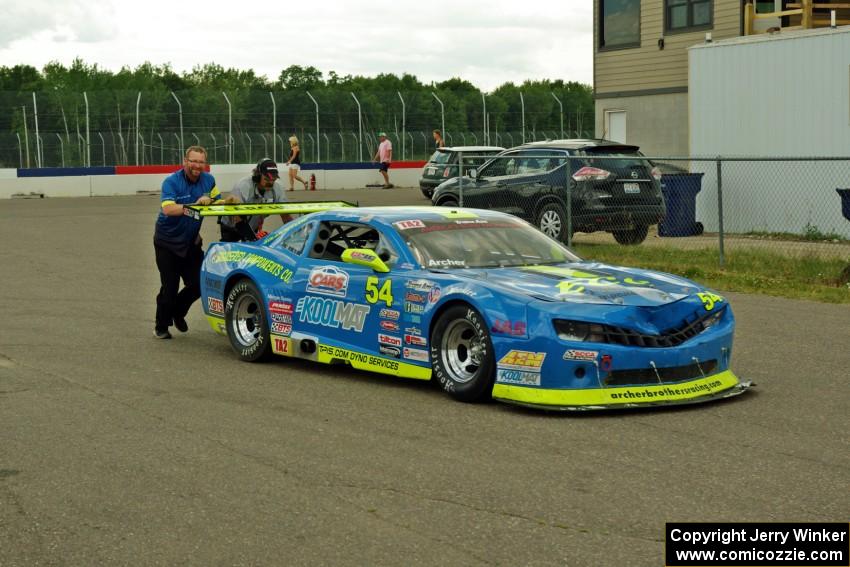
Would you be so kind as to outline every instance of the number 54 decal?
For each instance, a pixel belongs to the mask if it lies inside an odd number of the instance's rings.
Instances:
[[[703,302],[705,310],[709,311],[713,310],[716,304],[724,301],[723,297],[713,293],[709,292],[701,292],[697,294]]]
[[[375,304],[382,300],[388,307],[392,305],[393,301],[392,288],[392,281],[389,279],[385,280],[379,287],[379,278],[374,276],[367,277],[366,286],[366,301],[371,304]]]

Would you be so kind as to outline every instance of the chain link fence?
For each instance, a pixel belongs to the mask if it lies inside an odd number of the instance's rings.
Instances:
[[[479,95],[459,98],[443,109],[437,106],[430,92],[363,92],[359,98],[349,91],[326,89],[320,92],[294,91],[275,92],[248,90],[227,92],[199,89],[188,91],[97,91],[79,94],[58,88],[42,92],[0,92],[0,167],[71,167],[109,165],[163,165],[179,163],[184,148],[194,143],[208,148],[213,163],[255,163],[265,156],[285,160],[289,153],[288,137],[298,136],[305,159],[312,162],[369,161],[377,148],[376,132],[387,132],[393,144],[395,160],[426,160],[433,151],[432,129],[441,128],[447,145],[495,145],[510,147],[530,141],[591,136],[594,123],[592,108],[560,108],[548,95],[520,110],[492,99],[486,107]]]
[[[710,248],[718,250],[721,266],[726,253],[738,249],[759,248],[787,254],[841,258],[850,260],[850,179],[850,158],[836,157],[779,158],[759,157],[748,158],[646,157],[627,152],[615,155],[579,150],[572,155],[552,147],[515,148],[472,170],[468,164],[482,156],[463,155],[464,174],[437,187],[432,200],[435,205],[454,205],[501,210],[524,218],[551,236],[569,243],[607,242],[628,245],[663,245],[684,248]]]

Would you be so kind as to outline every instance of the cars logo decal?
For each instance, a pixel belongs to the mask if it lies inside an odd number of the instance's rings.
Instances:
[[[349,281],[349,274],[332,266],[314,267],[310,273],[306,290],[310,292],[343,297],[347,294],[347,289]]]
[[[271,320],[275,322],[291,324],[292,320],[292,316],[287,314],[271,313]]]
[[[414,327],[408,327],[404,329],[405,333],[413,335],[421,335],[422,333],[421,329],[417,327],[413,326]]]
[[[395,322],[391,321],[383,320],[380,324],[381,329],[392,332],[395,332],[399,331],[399,324]]]
[[[344,330],[362,331],[368,314],[370,310],[370,306],[313,296],[306,296],[299,299],[295,310],[300,314],[299,321],[334,328],[340,327]]]
[[[429,291],[428,298],[429,303],[436,303],[439,299],[441,295],[441,291],[439,287],[435,287]]]

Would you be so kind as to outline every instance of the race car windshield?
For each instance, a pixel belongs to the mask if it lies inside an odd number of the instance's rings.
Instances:
[[[438,221],[416,220],[414,226],[400,230],[410,248],[422,266],[428,269],[450,269],[528,266],[580,261],[580,259],[562,244],[549,238],[534,228],[518,219],[507,219],[489,220],[477,218],[471,219]]]

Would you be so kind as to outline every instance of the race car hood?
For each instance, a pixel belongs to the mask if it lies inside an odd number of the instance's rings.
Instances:
[[[467,276],[497,286],[503,290],[510,290],[528,295],[534,299],[557,302],[584,303],[642,307],[653,307],[675,302],[705,289],[688,280],[664,273],[592,263],[571,263],[567,264],[500,268],[496,269],[469,269],[464,271]]]

